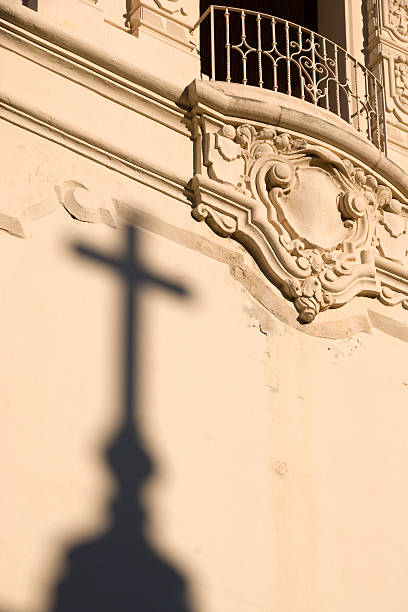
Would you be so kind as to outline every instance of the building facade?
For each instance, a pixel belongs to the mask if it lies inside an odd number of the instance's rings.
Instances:
[[[407,453],[408,225],[408,4],[403,0],[237,1],[227,8],[195,0],[0,0],[0,84],[2,196],[0,206],[2,373],[1,396],[2,508],[0,612],[162,611],[175,612],[406,612],[408,602]]]

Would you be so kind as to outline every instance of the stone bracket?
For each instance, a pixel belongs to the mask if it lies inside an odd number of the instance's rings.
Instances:
[[[265,291],[271,282],[294,304],[301,322],[310,323],[320,313],[330,308],[338,308],[357,296],[377,297],[386,305],[401,303],[408,309],[408,201],[396,193],[385,179],[326,144],[274,126],[230,118],[223,121],[217,108],[217,115],[196,103],[192,111],[195,116],[194,138],[196,147],[195,172],[192,182],[194,197],[192,214],[196,220],[205,222],[219,236],[236,239],[252,256],[265,277]]]

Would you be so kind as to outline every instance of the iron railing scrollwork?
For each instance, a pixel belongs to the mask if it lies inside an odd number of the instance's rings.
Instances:
[[[212,80],[240,83],[257,86],[300,98],[334,113],[348,122],[386,154],[387,144],[383,85],[368,69],[337,44],[310,30],[283,19],[255,11],[212,5],[203,14],[193,29],[200,26],[202,71]]]

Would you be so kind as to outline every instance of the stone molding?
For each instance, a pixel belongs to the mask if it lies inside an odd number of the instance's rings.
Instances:
[[[48,62],[51,69],[57,69],[60,61],[65,63],[65,73],[75,70],[75,76],[87,72],[87,86],[95,86],[97,77],[108,78],[111,86],[115,84],[126,87],[136,88],[151,97],[159,96],[162,101],[177,103],[182,95],[186,85],[183,77],[178,81],[165,73],[156,73],[146,64],[144,56],[138,53],[137,40],[133,37],[123,33],[122,45],[115,47],[109,38],[100,43],[89,39],[52,21],[25,7],[15,4],[13,0],[0,0],[0,35],[9,37],[14,37],[16,41],[16,51],[20,51],[22,46],[32,46],[30,59],[37,59],[37,55],[41,53],[41,61]],[[196,73],[199,73],[199,63],[197,58]]]
[[[221,121],[219,105],[215,114],[200,98],[196,84],[189,89],[195,120],[196,164],[192,187],[194,192],[193,217],[206,223],[217,235],[233,238],[242,244],[253,257],[267,279],[280,289],[285,297],[292,300],[302,322],[309,323],[322,311],[344,305],[357,295],[377,297],[387,306],[399,303],[408,308],[408,199],[389,184],[388,177],[368,169],[363,160],[356,163],[360,152],[364,158],[365,147],[356,148],[353,158],[334,148],[310,138],[310,130],[306,121],[302,132],[280,128],[279,123],[260,124],[253,108],[253,120],[249,122],[226,116]],[[392,170],[384,160],[376,166]],[[299,118],[294,122],[299,126]]]
[[[136,64],[141,59],[135,55],[136,61],[130,61],[129,54],[120,55],[120,49],[108,58],[110,51],[91,43],[87,46],[84,39],[50,21],[45,19],[30,9],[12,4],[10,0],[0,0],[0,38],[7,67],[7,52],[12,57],[24,57],[30,60],[27,65],[40,66],[67,79],[67,85],[73,82],[82,86],[84,92],[94,92],[100,95],[100,100],[107,100],[105,119],[107,126],[114,126],[118,107],[126,109],[129,113],[146,117],[154,124],[184,138],[190,148],[190,133],[184,111],[177,102],[184,88],[152,74],[151,79],[147,68],[142,68]],[[59,105],[46,106],[35,102],[35,95],[27,96],[24,87],[14,88],[18,80],[13,77],[13,70],[7,68],[0,89],[0,118],[56,143],[96,162],[186,203],[184,191],[190,174],[188,161],[186,176],[178,176],[163,165],[160,156],[150,161],[136,153],[133,146],[124,145],[123,139],[112,140],[112,130],[93,129],[92,120],[82,127],[71,115],[63,113]],[[124,35],[131,49],[136,41],[131,35]]]
[[[0,206],[0,228],[17,237],[25,238],[30,235],[32,221],[54,212],[61,204],[71,216],[81,221],[96,223],[104,223],[112,227],[116,226],[116,210],[111,197],[100,190],[94,180],[90,183],[78,177],[76,167],[62,159],[54,158],[44,151],[49,149],[42,145],[22,154],[20,144],[7,142],[0,155],[3,172],[2,189],[2,202]],[[70,135],[51,129],[43,123],[39,124],[31,118],[17,115],[14,110],[6,109],[0,105],[0,122],[2,117],[12,124],[16,124],[43,137],[43,143],[50,141],[62,146],[62,151],[67,148],[79,155],[78,162],[81,158],[90,159],[105,168],[109,168],[121,175],[150,188],[165,194],[184,205],[189,204],[189,196],[184,181],[176,182],[158,169],[151,171],[139,165],[133,160],[116,157],[107,149],[98,149],[85,142],[79,142]]]
[[[47,19],[51,23],[58,23],[67,28],[73,29],[84,36],[88,36],[91,31],[93,38],[99,38],[102,34],[102,30],[104,23],[104,16],[103,12],[98,4],[99,0],[64,0],[64,2],[55,2],[52,0],[27,0],[24,4],[27,8]],[[20,0],[20,5],[23,4]]]
[[[127,155],[125,150],[118,151],[107,142],[96,143],[85,134],[80,134],[85,138],[79,138],[69,125],[48,123],[35,112],[28,114],[23,111],[31,109],[5,105],[0,99],[0,119],[28,130],[46,139],[72,151],[85,158],[90,159],[127,177],[158,190],[182,202],[187,202],[185,193],[187,184],[182,180],[176,180],[175,176],[170,176],[165,168],[160,168],[160,159],[155,167],[148,167],[142,165],[137,157],[130,150]]]

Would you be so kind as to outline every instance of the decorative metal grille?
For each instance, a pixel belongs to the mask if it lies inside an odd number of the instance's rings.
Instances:
[[[193,29],[200,26],[201,44],[202,72],[214,80],[241,83],[269,89],[302,99],[333,112],[361,132],[376,146],[386,154],[387,146],[383,85],[368,69],[337,44],[310,30],[286,20],[255,11],[212,5],[203,14]]]

